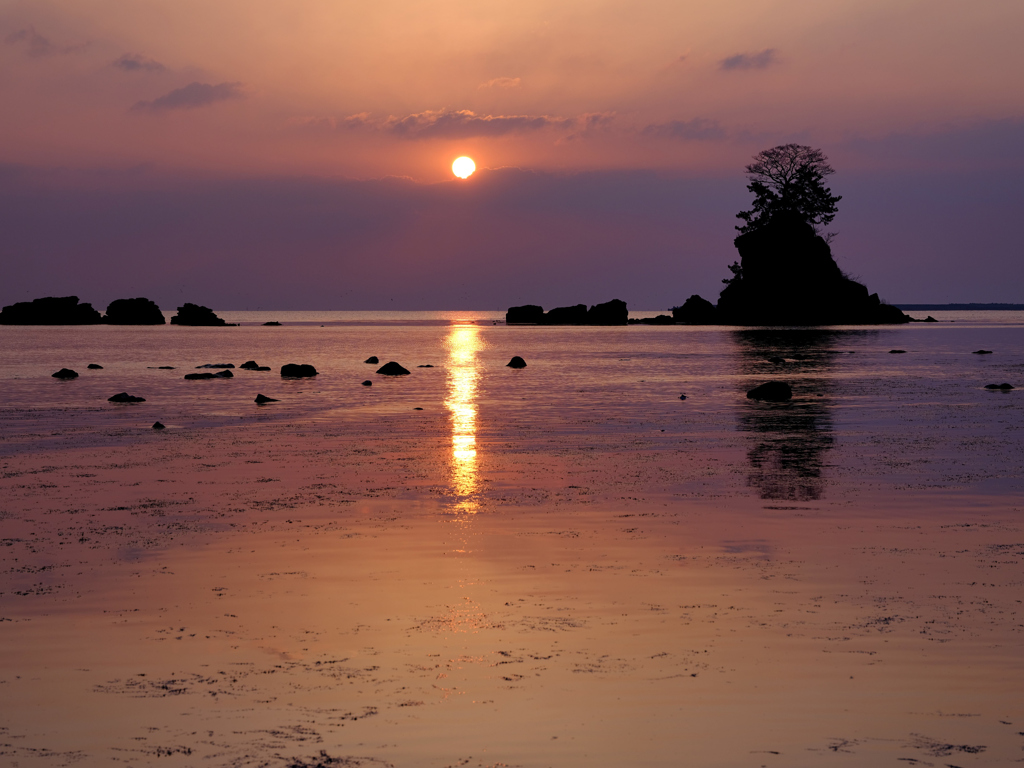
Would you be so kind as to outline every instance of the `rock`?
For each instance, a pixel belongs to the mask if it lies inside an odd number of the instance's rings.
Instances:
[[[73,379],[78,377],[80,375],[75,371],[67,368],[63,368],[58,371],[52,374],[52,377],[60,379]]]
[[[864,285],[845,276],[834,260],[829,244],[798,214],[778,214],[762,227],[738,236],[734,241],[741,258],[740,266],[721,293],[716,308],[717,322],[731,325],[795,325],[890,324],[910,322],[910,318],[896,307],[882,303],[877,294],[870,294]]]
[[[1005,382],[1001,384],[991,384],[985,385],[985,388],[991,390],[998,390],[1007,391],[1015,389],[1015,386]]]
[[[145,398],[130,395],[125,392],[122,392],[108,398],[108,402],[121,403],[132,403],[145,402]]]
[[[612,299],[611,301],[591,306],[587,312],[586,321],[588,325],[626,325],[628,321],[628,310],[626,302],[618,299]]]
[[[159,366],[158,369],[163,370],[175,370],[175,367],[171,366]]]
[[[280,322],[276,321],[269,321],[264,323],[263,322],[263,326],[279,326],[283,325]]]
[[[156,304],[147,298],[140,297],[131,299],[118,299],[113,301],[108,305],[103,322],[107,324],[118,325],[161,325],[166,323],[166,319]]]
[[[924,322],[933,323],[938,322],[934,317],[929,315],[922,321]]]
[[[214,379],[233,378],[233,373],[229,370],[222,370],[215,373],[206,372],[202,373],[191,373],[184,376],[184,380],[203,380]]]
[[[676,322],[675,318],[670,315],[660,314],[652,318],[628,318],[628,324],[661,325],[668,325],[675,324]]]
[[[907,350],[899,349],[893,349],[889,351],[889,354],[905,354]]]
[[[431,368],[435,367],[431,364],[425,364],[423,365],[419,365],[416,367],[421,368]]]
[[[771,381],[758,386],[747,392],[746,397],[749,399],[779,402],[786,401],[792,399],[792,391],[790,385],[784,382],[778,381]]]
[[[507,324],[542,324],[544,321],[544,312],[542,307],[537,305],[523,305],[521,306],[511,307],[507,310],[505,320]]]
[[[94,370],[102,370],[103,366],[93,363],[94,364],[89,364],[87,365],[87,369]]]
[[[152,425],[152,429],[158,430],[162,430],[166,428],[165,425],[158,421]]]
[[[0,313],[0,324],[19,325],[75,325],[98,324],[102,322],[102,315],[88,303],[79,303],[78,296],[48,297],[36,299],[30,302],[20,302],[4,307]]]
[[[405,375],[409,375],[411,372],[396,362],[392,361],[385,364],[375,372],[378,374],[393,376]]]
[[[372,364],[376,365],[379,364],[379,359],[375,356],[371,356],[364,361],[364,363],[368,364]]]
[[[362,382],[362,386],[372,386],[372,381],[368,380],[365,380]]]
[[[984,355],[989,354],[993,354],[993,351],[990,350],[980,349],[975,351],[971,354]]]
[[[527,367],[527,364],[523,358],[519,356],[514,356],[505,366],[515,369],[519,369]]]
[[[282,366],[280,375],[283,377],[300,378],[316,376],[318,373],[314,366],[309,364],[287,364]]]
[[[252,370],[264,372],[268,371],[272,371],[270,366],[258,366],[257,368],[253,369]]]
[[[717,310],[714,304],[698,295],[693,294],[681,306],[672,308],[672,315],[676,322],[691,325],[711,325],[717,323]]]
[[[421,411],[424,410],[422,407],[414,407],[413,410]]]
[[[688,397],[684,394],[680,394],[679,399],[682,400],[686,400],[687,398]]]
[[[258,404],[263,404],[273,402],[279,402],[278,399],[271,398],[266,396],[262,394],[257,394],[254,402]]]
[[[587,317],[587,308],[585,304],[577,304],[577,305],[566,307],[556,307],[544,314],[542,323],[548,325],[584,325],[588,324]]]
[[[218,364],[204,364],[195,367],[198,369],[232,369],[235,367],[234,364],[228,363],[222,363]]]
[[[224,326],[228,325],[224,320],[220,318],[209,308],[191,303],[186,303],[182,306],[177,308],[177,314],[171,318],[171,324],[186,326]]]
[[[253,370],[258,370],[260,367],[256,361],[251,360],[244,363],[239,366],[240,369]]]

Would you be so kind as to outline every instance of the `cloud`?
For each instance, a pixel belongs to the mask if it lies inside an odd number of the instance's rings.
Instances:
[[[720,69],[725,70],[736,70],[763,69],[777,62],[776,50],[772,48],[768,48],[758,53],[752,54],[741,53],[726,58],[720,61]]]
[[[456,110],[442,109],[425,111],[404,116],[390,116],[385,119],[375,119],[368,113],[358,113],[339,120],[326,117],[301,118],[292,122],[297,125],[314,128],[329,128],[333,130],[367,130],[410,140],[433,139],[460,139],[476,137],[492,137],[549,130],[569,132],[595,129],[610,120],[610,116],[603,114],[591,114],[568,118],[545,115],[482,115],[469,110]]]
[[[49,40],[38,33],[32,25],[26,28],[10,34],[6,39],[6,44],[13,45],[24,43],[27,45],[27,51],[30,56],[44,56],[59,52],[58,48],[52,44]]]
[[[500,77],[489,80],[483,83],[478,86],[479,89],[488,88],[497,88],[506,89],[519,88],[521,84],[521,78],[517,77],[513,78],[509,77]]]
[[[211,105],[220,102],[240,98],[244,95],[241,82],[226,82],[213,85],[199,82],[193,82],[183,87],[176,89],[154,100],[137,102],[131,109],[135,111],[160,111],[197,108]]]
[[[675,120],[664,123],[647,125],[641,132],[645,136],[664,138],[671,138],[687,140],[717,140],[725,138],[726,132],[718,121],[702,118],[695,118],[686,121]]]
[[[143,71],[162,71],[166,69],[164,65],[150,58],[137,54],[129,54],[125,53],[111,64],[113,66],[128,72]]]

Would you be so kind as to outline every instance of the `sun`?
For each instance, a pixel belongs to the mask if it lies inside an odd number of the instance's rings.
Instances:
[[[452,170],[455,176],[463,179],[467,178],[475,172],[476,166],[473,160],[469,157],[465,156],[461,156],[454,161],[452,165]]]

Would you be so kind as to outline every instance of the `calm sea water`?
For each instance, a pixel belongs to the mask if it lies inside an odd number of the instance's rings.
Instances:
[[[892,327],[842,327],[815,329],[737,329],[718,327],[506,327],[499,312],[220,312],[235,328],[133,327],[0,327],[1,451],[7,454],[66,443],[103,445],[128,440],[158,419],[173,429],[205,429],[241,423],[320,423],[372,434],[384,417],[396,436],[473,439],[474,444],[513,444],[521,451],[550,441],[591,442],[595,450],[622,450],[630,444],[677,450],[681,442],[709,453],[725,446],[746,452],[744,472],[752,489],[767,499],[818,499],[826,486],[938,487],[1005,494],[1021,492],[1024,380],[1024,312],[932,313],[942,322]],[[272,368],[272,372],[235,371],[232,380],[184,381],[183,375],[206,363],[243,363],[249,359]],[[796,397],[787,405],[758,404],[745,398],[746,390],[772,378],[791,382]],[[380,377],[364,360],[372,355],[401,363],[413,373],[405,377]],[[278,375],[281,364],[312,363],[320,373],[314,380],[285,380]],[[106,398],[121,391],[147,398],[145,403],[132,406],[109,404]],[[60,382],[49,375],[63,366],[79,371],[79,379]],[[449,418],[428,423],[411,418],[415,407]],[[257,392],[281,400],[266,408],[253,405]],[[983,386],[1006,381],[1020,390],[994,393]],[[505,367],[514,354],[528,360],[523,371]]]

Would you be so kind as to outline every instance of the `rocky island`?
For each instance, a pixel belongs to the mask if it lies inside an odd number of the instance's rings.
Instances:
[[[528,305],[510,307],[506,314],[506,324],[561,325],[625,325],[628,321],[628,311],[626,302],[616,299],[592,306],[588,309],[585,303],[566,307],[557,307],[545,312],[540,305]]]

